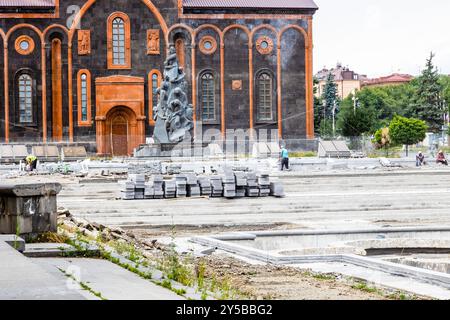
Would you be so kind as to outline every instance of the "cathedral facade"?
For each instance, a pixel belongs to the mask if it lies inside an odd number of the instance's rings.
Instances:
[[[186,76],[188,99],[192,103],[194,126],[201,131],[215,129],[225,137],[228,130],[253,129],[257,137],[261,130],[276,131],[280,140],[314,139],[312,48],[313,16],[318,8],[312,0],[72,0],[0,0],[0,143],[91,143],[99,154],[126,155],[152,135],[154,128],[154,108],[158,101],[158,88],[162,80],[164,62],[171,46],[175,47],[179,63]]]

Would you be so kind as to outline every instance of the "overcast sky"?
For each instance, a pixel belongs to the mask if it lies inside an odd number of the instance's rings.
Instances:
[[[390,74],[394,72],[407,73],[414,75],[419,74],[425,63],[427,57],[431,51],[436,53],[435,63],[441,73],[450,74],[450,0],[314,0],[319,7],[314,19],[314,67],[316,72],[325,66],[329,68],[335,66],[338,61],[360,74],[366,74],[370,77],[376,77]]]

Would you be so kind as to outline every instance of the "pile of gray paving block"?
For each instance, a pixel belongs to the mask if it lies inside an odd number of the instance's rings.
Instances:
[[[163,176],[159,175],[155,175],[154,177],[153,175],[153,183],[154,195],[154,199],[163,199],[164,197],[164,191],[163,187],[164,181]]]
[[[271,182],[270,185],[270,196],[279,197],[285,197],[284,187],[282,183],[278,181],[276,182]]]
[[[128,180],[119,182],[121,195],[122,199],[126,200],[141,199],[163,199],[206,196],[211,197],[239,198],[246,197],[269,197],[267,196],[281,197],[285,196],[284,189],[282,183],[278,181],[270,181],[270,176],[266,173],[261,173],[226,170],[222,175],[214,175],[210,176],[206,175],[197,176],[195,173],[179,174],[172,178],[165,180],[162,175],[154,175],[148,183],[144,174],[130,174]]]
[[[198,181],[197,175],[193,173],[186,175],[187,179],[187,196],[190,197],[197,197],[201,196],[201,190]]]
[[[134,200],[135,198],[135,185],[133,181],[128,180],[126,181],[119,181],[119,183],[121,199],[126,200]]]
[[[246,193],[247,179],[247,175],[246,173],[241,171],[237,171],[236,173],[235,171],[236,183],[236,197],[240,198],[245,197]]]
[[[187,179],[185,175],[178,174],[180,175],[176,175],[176,193],[177,197],[186,197],[187,195]]]
[[[236,180],[235,175],[233,171],[226,171],[224,175],[224,177],[222,181],[223,183],[223,193],[225,198],[235,198],[236,196]]]
[[[222,197],[223,195],[223,186],[222,177],[220,176],[212,176],[211,179],[211,186],[212,188],[211,197]]]
[[[209,177],[203,176],[201,176],[198,178],[198,182],[200,187],[201,192],[201,196],[211,196],[212,192],[211,180]]]
[[[167,198],[175,198],[177,195],[177,186],[175,178],[174,179],[168,180],[164,181],[164,197]]]
[[[263,173],[258,175],[259,195],[261,197],[268,197],[270,194],[270,181],[269,174],[265,173]]]
[[[259,197],[260,192],[258,183],[257,174],[254,172],[250,172],[247,175],[246,197]]]

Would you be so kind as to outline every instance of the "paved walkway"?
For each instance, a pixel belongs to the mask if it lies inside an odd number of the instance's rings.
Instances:
[[[25,300],[81,300],[86,298],[76,290],[72,290],[68,289],[65,283],[62,279],[55,278],[41,267],[24,256],[9,245],[4,242],[0,235],[0,300],[12,300],[16,299]]]
[[[102,297],[108,300],[185,300],[173,292],[168,290],[138,276],[110,262],[105,260],[78,258],[36,258],[32,261],[41,266],[49,272],[59,277],[62,273],[59,269],[66,271],[66,273],[71,274],[80,282],[92,289],[94,291],[101,294]],[[69,286],[72,281],[68,280]]]

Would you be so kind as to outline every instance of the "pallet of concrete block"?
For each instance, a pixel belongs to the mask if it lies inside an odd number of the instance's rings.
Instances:
[[[164,187],[164,194],[165,198],[175,198],[177,195],[177,186],[175,178],[170,180],[165,180],[163,185]]]
[[[198,179],[199,184],[201,193],[201,196],[211,196],[212,192],[211,180],[209,177],[205,176],[200,176]]]
[[[199,197],[201,194],[201,190],[198,181],[197,175],[192,173],[188,174],[186,174],[187,181],[187,196],[190,197]]]
[[[135,199],[141,200],[144,199],[145,189],[145,182],[146,178],[144,174],[130,174],[129,177],[129,181],[133,182],[135,187]]]
[[[225,171],[225,173],[222,181],[223,183],[223,194],[225,198],[232,198],[236,197],[236,181],[234,172],[230,171]]]
[[[44,162],[42,161],[51,162],[55,162],[59,160],[60,158],[58,147],[54,145],[42,145],[38,146],[33,146],[32,149],[32,153],[37,157],[39,161]]]
[[[233,174],[235,174],[236,184],[236,197],[240,198],[245,197],[246,193],[247,180],[247,176],[245,172],[241,171],[237,171]]]
[[[285,193],[283,184],[279,181],[274,181],[270,183],[270,196],[276,197],[280,198],[285,197]]]
[[[175,180],[176,178],[176,196],[179,197],[186,197],[187,195],[187,177],[184,175],[178,174],[180,175],[176,175]]]
[[[125,181],[119,181],[118,184],[119,184],[120,198],[123,200],[134,200],[135,198],[135,186],[134,182],[127,180]]]
[[[66,162],[73,161],[84,160],[87,158],[87,154],[86,149],[84,146],[69,146],[67,147],[62,147],[61,150],[61,160]]]
[[[154,191],[154,199],[163,199],[164,197],[164,181],[163,176],[159,175],[155,175],[152,179],[152,183]]]
[[[257,175],[258,180],[259,192],[259,196],[262,197],[268,197],[270,194],[270,181],[269,174],[265,173],[259,173],[261,174]]]
[[[223,186],[222,177],[220,176],[212,176],[210,180],[212,189],[211,192],[211,197],[222,197],[223,195]]]
[[[153,182],[148,182],[146,183],[145,184],[144,195],[144,199],[154,199],[155,193],[154,187],[153,186]]]
[[[246,197],[259,197],[259,187],[258,183],[257,174],[254,172],[250,172],[247,175]]]

